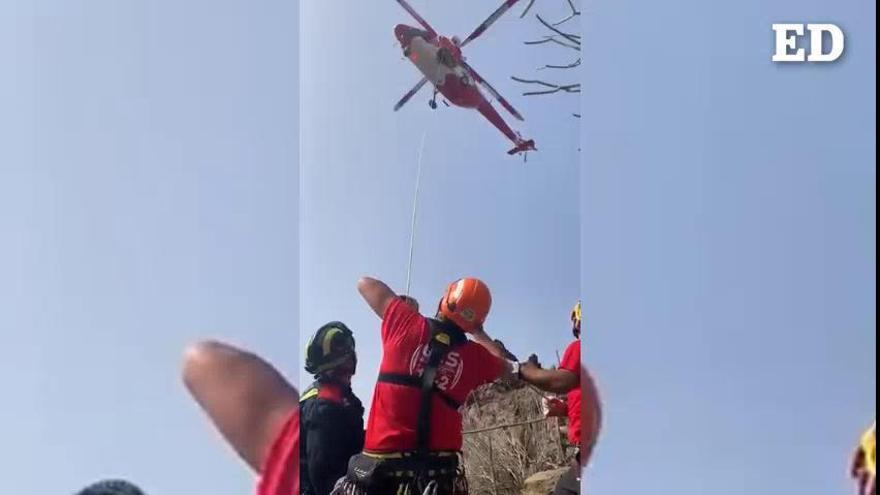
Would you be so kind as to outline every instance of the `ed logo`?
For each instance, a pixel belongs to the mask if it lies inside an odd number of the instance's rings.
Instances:
[[[837,25],[829,24],[773,24],[772,28],[775,32],[775,43],[776,51],[772,58],[773,62],[834,62],[843,54],[845,46],[845,37],[843,32]],[[810,51],[808,57],[805,48],[798,46],[798,40],[804,37],[807,30],[810,34]],[[826,41],[830,41],[831,47],[826,46]]]

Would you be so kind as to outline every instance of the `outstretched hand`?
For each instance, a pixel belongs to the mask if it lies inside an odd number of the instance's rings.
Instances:
[[[528,359],[527,362],[531,364],[540,369],[542,369],[542,365],[539,360],[538,356],[535,354],[531,354]]]
[[[535,360],[531,359],[535,355],[531,356],[530,355],[530,359],[520,364],[521,373],[525,374],[527,371],[534,370],[540,370],[541,368],[539,363]]]
[[[566,417],[568,412],[566,402],[557,398],[546,398],[543,400],[544,414],[546,418],[557,417]]]

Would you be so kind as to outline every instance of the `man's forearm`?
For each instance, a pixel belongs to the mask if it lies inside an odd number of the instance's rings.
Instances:
[[[577,385],[576,381],[572,382],[569,372],[557,370],[546,370],[534,367],[523,367],[521,370],[522,379],[544,391],[555,393],[566,393],[572,390],[573,387]]]
[[[506,361],[507,359],[506,353],[500,347],[497,343],[482,330],[472,333],[474,341],[487,349],[490,353],[499,358]]]

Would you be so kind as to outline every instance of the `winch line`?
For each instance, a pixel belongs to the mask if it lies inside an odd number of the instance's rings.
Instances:
[[[420,192],[420,187],[422,172],[424,150],[426,145],[427,129],[423,133],[418,157],[418,161],[416,183],[413,204],[408,261],[408,266],[407,270],[405,295],[409,298],[411,286],[413,265],[415,239],[417,223],[418,208]]]

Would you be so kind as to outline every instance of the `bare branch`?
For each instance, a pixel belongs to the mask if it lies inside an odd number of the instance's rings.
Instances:
[[[580,51],[580,47],[575,45],[569,45],[569,44],[559,40],[556,36],[546,36],[543,40],[528,41],[523,44],[530,45],[539,45],[549,43],[553,43],[576,51]]]
[[[525,84],[541,85],[552,88],[558,88],[559,86],[554,84],[545,82],[540,80],[531,80],[515,77],[511,77],[512,80]]]
[[[547,69],[570,69],[575,68],[581,65],[581,59],[579,58],[578,60],[570,64],[566,65],[553,65],[549,64],[544,66],[537,69],[539,71]]]
[[[555,27],[543,19],[540,15],[536,15],[537,19],[546,27],[560,36],[573,43],[579,46],[581,45],[580,36],[572,34],[566,33]]]
[[[560,92],[575,93],[580,93],[580,89],[570,89],[573,87],[561,87],[556,89],[544,91],[539,91],[527,92],[523,93],[523,96],[535,96],[550,95],[555,94]]]
[[[554,28],[565,24],[578,16],[582,15],[581,14],[580,12],[575,12],[573,13],[567,17],[553,24]]]
[[[554,26],[558,26],[563,24],[567,22],[576,17],[582,15],[575,5],[574,0],[566,0],[572,12],[569,16],[558,22],[553,24]],[[520,16],[520,18],[525,18],[531,10],[536,2],[536,0],[530,0],[530,1]]]
[[[574,33],[565,31],[559,27],[582,15],[576,4],[576,0],[565,0],[571,11],[567,16],[552,24],[546,21],[540,14],[535,14],[538,21],[551,32],[541,39],[523,42],[527,46],[546,45],[556,45],[580,52],[582,36]],[[514,81],[527,85],[531,85],[535,89],[523,93],[523,96],[533,96],[581,93],[581,84],[559,84],[537,79],[528,79],[512,77]],[[536,71],[553,70],[569,70],[579,67],[583,61],[579,58],[568,64],[548,64],[537,68]],[[525,17],[532,9],[537,0],[530,0],[521,17]],[[581,119],[581,113],[571,113],[573,118]],[[514,475],[513,470],[510,475]]]
[[[524,11],[521,15],[520,18],[525,18],[534,5],[536,1],[537,0],[530,0]]]
[[[562,92],[569,93],[580,93],[580,84],[561,85],[555,84],[540,80],[532,80],[515,77],[511,77],[515,81],[524,84],[536,85],[548,88],[547,90],[538,91],[534,91],[523,93],[524,96],[548,95]]]

